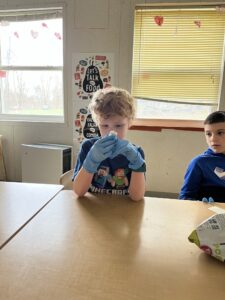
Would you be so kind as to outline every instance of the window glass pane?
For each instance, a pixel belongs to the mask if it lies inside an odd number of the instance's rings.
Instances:
[[[53,19],[49,20],[28,21],[8,22],[1,22],[0,30],[1,58],[1,65],[6,66],[63,66],[63,60],[62,25],[62,19]]]
[[[45,9],[43,8],[21,10],[0,10],[0,115],[0,119],[11,119],[16,120],[15,116],[18,116],[18,120],[32,120],[31,115],[36,120],[52,121],[54,120],[63,121],[64,112],[63,71],[63,7],[49,7]],[[13,118],[9,117],[13,114]]]
[[[216,110],[218,106],[200,105],[185,104],[173,103],[162,102],[147,100],[137,99],[137,103],[136,116],[137,118],[150,119],[164,119],[197,120],[204,120],[208,114]]]
[[[0,76],[0,105],[1,109],[0,113],[9,114],[50,115],[63,116],[63,96],[62,71],[8,71]]]

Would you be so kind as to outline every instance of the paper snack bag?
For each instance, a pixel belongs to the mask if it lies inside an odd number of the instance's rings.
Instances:
[[[225,261],[225,213],[221,213],[223,214],[216,214],[202,222],[189,236],[188,239],[190,242],[194,243],[201,249],[208,254],[223,262]]]

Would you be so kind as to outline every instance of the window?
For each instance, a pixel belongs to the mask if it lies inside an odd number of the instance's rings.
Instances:
[[[52,8],[19,10],[1,10],[0,13],[0,119],[51,121],[56,121],[63,122],[64,118],[63,83],[63,11],[62,7],[56,7]]]
[[[156,119],[197,120],[203,120],[211,112],[217,109],[220,103],[221,95],[221,86],[224,64],[224,40],[225,18],[225,8],[214,5],[200,6],[183,6],[179,7],[173,6],[162,7],[150,6],[137,6],[135,11],[134,35],[132,77],[132,93],[137,100],[137,118]]]

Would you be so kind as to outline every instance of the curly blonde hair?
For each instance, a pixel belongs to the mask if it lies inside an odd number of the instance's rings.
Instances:
[[[121,88],[115,87],[108,87],[110,88],[100,89],[95,92],[89,105],[89,109],[92,115],[93,119],[96,123],[99,117],[106,119],[113,116],[118,115],[122,117],[127,118],[131,121],[134,117],[135,113],[135,100],[127,90]]]

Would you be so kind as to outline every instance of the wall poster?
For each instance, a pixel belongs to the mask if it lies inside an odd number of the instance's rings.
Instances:
[[[99,132],[98,128],[92,119],[90,112],[88,110],[88,105],[92,97],[94,92],[100,89],[112,86],[114,78],[113,69],[114,65],[113,58],[113,54],[103,54],[81,53],[77,53],[73,55],[73,62],[72,66],[73,74],[73,91],[72,89],[73,105],[74,110],[73,113],[73,139],[75,155],[78,153],[80,146],[81,142],[85,139],[94,137],[99,136]]]

